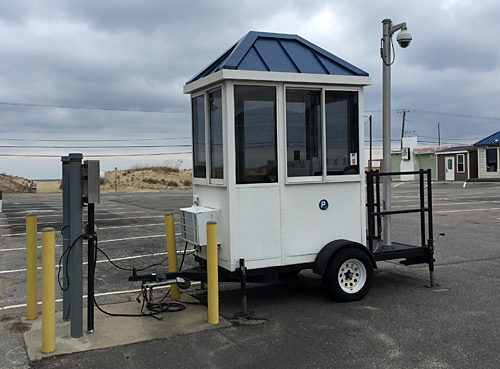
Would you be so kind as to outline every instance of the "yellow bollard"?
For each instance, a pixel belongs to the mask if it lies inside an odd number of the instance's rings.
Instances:
[[[55,351],[55,229],[50,227],[42,229],[42,353],[49,353]]]
[[[166,238],[167,240],[167,248],[169,267],[169,272],[177,272],[178,270],[177,254],[176,243],[175,231],[174,220],[174,215],[170,213],[165,215]],[[180,291],[179,286],[175,284],[171,286],[171,299],[175,300],[180,298]]]
[[[207,276],[208,298],[208,324],[219,324],[219,301],[218,278],[217,233],[217,222],[213,221],[209,221],[207,224]]]
[[[27,301],[27,319],[36,319],[38,316],[37,276],[37,217],[33,214],[28,214],[26,218],[26,265],[27,273],[26,271]]]

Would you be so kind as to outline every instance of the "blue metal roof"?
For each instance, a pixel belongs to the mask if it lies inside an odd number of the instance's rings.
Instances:
[[[202,78],[223,69],[301,73],[306,73],[332,75],[368,76],[368,73],[356,67],[297,35],[257,32],[251,31],[205,68],[186,83],[187,84]]]
[[[500,131],[497,132],[475,143],[474,146],[500,146]]]

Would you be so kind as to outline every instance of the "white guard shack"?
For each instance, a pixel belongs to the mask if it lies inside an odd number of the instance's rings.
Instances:
[[[196,245],[197,261],[206,260],[206,221],[215,219],[218,223],[219,259],[220,271],[236,277],[243,259],[249,276],[312,269],[323,275],[331,255],[347,243],[360,252],[366,266],[341,262],[355,274],[358,267],[364,272],[359,283],[355,276],[347,283],[338,281],[345,294],[335,299],[350,300],[365,286],[373,273],[374,259],[366,249],[365,175],[362,170],[364,146],[363,107],[363,87],[372,84],[367,73],[296,35],[250,32],[185,84],[184,93],[191,94],[193,147],[193,207],[181,209],[182,238]],[[324,254],[318,266],[319,252]],[[332,278],[338,279],[336,270]]]

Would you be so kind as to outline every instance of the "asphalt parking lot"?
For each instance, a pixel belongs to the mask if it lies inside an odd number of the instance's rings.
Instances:
[[[182,335],[170,338],[49,358],[30,363],[26,357],[19,318],[25,314],[24,217],[34,211],[38,217],[39,231],[44,227],[61,228],[61,195],[4,195],[3,211],[0,215],[0,337],[0,367],[8,368],[99,367],[122,368],[162,366],[216,368],[402,368],[500,368],[499,344],[500,252],[500,183],[434,183],[433,192],[435,238],[440,233],[446,233],[436,239],[436,286],[430,289],[427,266],[403,266],[395,262],[380,262],[371,291],[362,301],[344,304],[333,303],[327,299],[321,284],[321,278],[307,271],[301,272],[295,279],[272,285],[251,285],[248,293],[249,309],[253,311],[254,325],[233,319],[241,310],[238,287],[229,285],[220,291],[220,313],[234,323],[231,327],[213,331]],[[174,211],[178,223],[178,208],[191,205],[192,192],[159,192],[155,193],[119,193],[101,194],[101,204],[96,205],[96,222],[99,227],[99,245],[114,262],[125,268],[139,268],[163,261],[166,256],[164,214]],[[130,273],[116,268],[99,256],[96,277],[96,300],[101,303],[133,301],[140,286],[127,280]],[[418,219],[413,214],[393,218],[393,241],[414,242],[419,236]],[[397,182],[393,186],[393,209],[417,203],[418,184]],[[205,292],[193,287],[189,292],[202,299]],[[62,237],[56,232],[56,245],[62,245]],[[194,264],[190,257],[186,257],[185,268]],[[56,259],[61,253],[61,247],[56,247]],[[178,239],[178,251],[185,247]]]

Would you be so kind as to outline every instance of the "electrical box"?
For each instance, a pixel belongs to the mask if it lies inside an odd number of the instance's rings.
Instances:
[[[84,203],[100,203],[100,162],[97,160],[88,160],[83,163],[82,169],[82,176],[83,198]]]
[[[206,226],[208,221],[218,221],[219,210],[195,205],[191,207],[180,209],[181,213],[181,238],[186,241],[197,246],[207,246],[207,235]],[[219,235],[217,235],[218,239],[219,244]]]
[[[402,160],[410,160],[410,148],[406,147],[402,149]]]

